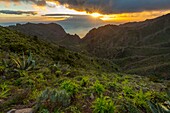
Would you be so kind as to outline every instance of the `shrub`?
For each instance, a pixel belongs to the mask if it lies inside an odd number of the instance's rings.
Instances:
[[[93,90],[94,89],[96,93],[100,95],[101,94],[105,91],[105,89],[103,85],[98,82],[100,81],[96,81],[93,86]]]
[[[101,96],[101,97],[96,99],[93,106],[91,107],[95,110],[92,111],[95,113],[114,113],[115,112],[115,108],[116,108],[112,100],[113,99],[109,99],[111,98],[106,96]]]
[[[140,107],[143,107],[147,109],[148,108],[147,101],[151,99],[151,94],[152,96],[151,92],[148,92],[144,93],[142,89],[140,91],[136,93],[133,100],[136,105]]]
[[[51,89],[46,89],[46,90],[42,92],[42,94],[38,97],[36,106],[35,107],[35,111],[40,111],[44,109],[46,109],[46,111],[49,110],[47,111],[53,112],[63,107],[65,107],[69,106],[71,101],[70,96],[65,90],[58,90],[54,89],[50,90]]]
[[[135,93],[132,87],[128,86],[123,86],[122,90],[123,88],[123,93],[125,97],[128,97],[133,98],[135,94]]]
[[[79,85],[69,80],[66,81],[65,81],[61,84],[61,88],[66,90],[66,91],[72,95],[75,95],[78,91],[78,89]]]

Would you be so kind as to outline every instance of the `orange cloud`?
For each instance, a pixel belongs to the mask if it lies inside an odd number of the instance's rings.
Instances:
[[[52,17],[54,18],[48,17],[37,16],[39,15],[35,16],[31,16],[23,15],[9,15],[1,14],[0,17],[0,22],[2,23],[17,22],[15,23],[20,22],[48,22],[52,21],[50,22],[55,21],[65,20],[67,18],[61,17],[54,17],[56,18]]]
[[[143,21],[147,19],[151,19],[159,16],[164,15],[168,13],[170,13],[170,10],[162,10],[158,11],[146,11],[134,13],[128,13],[116,14],[104,15],[96,13],[88,14],[94,17],[95,15],[92,14],[98,14],[96,15],[97,17],[98,18],[104,21],[105,22],[112,22],[123,23],[128,22],[139,21]]]

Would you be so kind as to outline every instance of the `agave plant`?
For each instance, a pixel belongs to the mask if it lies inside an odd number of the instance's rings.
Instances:
[[[150,102],[148,102],[148,104],[152,112],[153,113],[170,113],[170,101],[169,100],[165,102],[163,103],[165,104],[159,103],[155,103],[157,104]],[[167,95],[170,100],[170,92],[168,92]]]
[[[33,69],[35,66],[35,60],[33,60],[33,58],[30,52],[29,55],[27,59],[26,60],[25,56],[23,52],[22,58],[16,57],[17,58],[12,58],[12,59],[16,65],[17,67],[16,71],[17,70],[28,70],[26,71]]]
[[[149,102],[148,103],[148,104],[152,112],[153,113],[170,113],[170,109],[164,105],[162,104],[156,104]],[[169,105],[167,106],[170,106],[170,102],[168,101],[165,103]]]

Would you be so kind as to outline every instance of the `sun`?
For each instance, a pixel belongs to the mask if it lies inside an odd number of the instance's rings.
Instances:
[[[95,18],[97,18],[101,16],[101,14],[97,13],[92,13],[91,16]]]

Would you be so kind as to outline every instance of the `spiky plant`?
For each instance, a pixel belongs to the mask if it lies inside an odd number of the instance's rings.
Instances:
[[[153,103],[149,101],[148,100],[148,104],[152,112],[153,113],[170,113],[170,101],[168,100],[167,99],[167,101],[162,104],[163,103]],[[170,99],[170,92],[168,92],[167,95],[168,99],[169,99]]]
[[[155,103],[148,102],[148,104],[152,112],[153,113],[170,113],[170,108],[167,107],[162,104],[159,103],[158,105],[158,103],[154,104]],[[167,106],[170,106],[170,101],[165,102],[167,103]]]
[[[34,61],[31,53],[30,51],[28,58],[26,59],[24,54],[23,52],[22,58],[17,57],[13,58],[12,59],[16,65],[16,69],[14,70],[18,70],[16,71],[21,70],[28,70],[26,71],[33,69],[35,66],[35,59]]]
[[[0,99],[3,98],[7,98],[9,94],[10,89],[8,85],[5,83],[1,84],[0,85]]]

